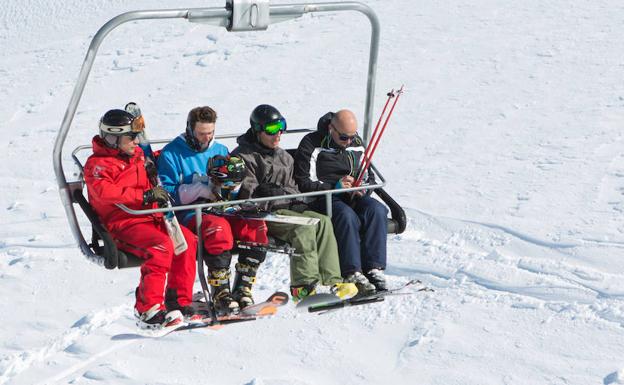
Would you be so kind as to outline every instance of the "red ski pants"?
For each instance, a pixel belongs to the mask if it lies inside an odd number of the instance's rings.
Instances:
[[[135,308],[142,314],[156,304],[160,304],[164,309],[164,300],[165,284],[167,289],[175,289],[177,293],[179,306],[186,306],[192,303],[193,287],[196,271],[196,256],[197,238],[191,231],[181,225],[182,231],[188,245],[188,249],[177,256],[173,254],[174,247],[163,222],[146,222],[128,226],[121,232],[112,235],[116,242],[119,249],[133,254],[146,260],[140,267],[141,277],[136,298]]]
[[[264,221],[230,217],[224,217],[208,214],[202,214],[201,232],[203,240],[204,247],[207,253],[213,255],[219,255],[233,248],[235,239],[240,241],[253,242],[264,244],[268,243],[267,227]],[[188,228],[195,230],[195,215],[187,223]]]

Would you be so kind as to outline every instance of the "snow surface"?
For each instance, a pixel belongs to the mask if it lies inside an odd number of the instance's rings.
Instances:
[[[409,90],[400,101],[376,159],[392,194],[406,209],[410,221],[405,234],[389,237],[389,280],[394,286],[417,277],[437,291],[319,316],[298,314],[291,304],[272,319],[229,326],[219,331],[199,330],[173,334],[161,340],[123,339],[134,329],[131,311],[138,270],[109,271],[86,261],[74,244],[61,204],[51,162],[53,144],[90,41],[100,26],[119,13],[135,9],[222,6],[224,1],[70,0],[55,2],[4,0],[0,9],[0,181],[0,293],[0,384],[368,384],[624,384],[624,157],[622,128],[624,124],[624,3],[616,0],[364,1],[377,11],[382,27],[375,115],[380,113],[386,91],[404,82]],[[288,117],[290,127],[311,127],[325,111],[346,107],[363,114],[369,27],[363,15],[337,12],[279,24],[262,33],[229,33],[222,29],[179,21],[129,23],[110,34],[100,50],[65,147],[65,166],[71,176],[70,150],[80,144],[88,144],[102,113],[132,100],[142,105],[152,138],[172,138],[183,129],[187,110],[206,103],[219,110],[219,133],[238,133],[246,129],[248,113],[259,103],[273,103]],[[258,298],[288,286],[288,260],[274,254],[262,267],[258,280]]]

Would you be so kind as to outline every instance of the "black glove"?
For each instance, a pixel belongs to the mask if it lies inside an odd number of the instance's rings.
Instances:
[[[254,198],[268,197],[284,195],[286,194],[286,191],[280,186],[274,183],[262,183],[254,190],[253,195]]]
[[[166,206],[169,201],[169,196],[167,192],[164,188],[158,186],[144,192],[143,197],[143,204],[146,205],[156,202],[160,208]]]

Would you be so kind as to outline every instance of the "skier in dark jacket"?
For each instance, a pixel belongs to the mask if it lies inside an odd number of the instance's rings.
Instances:
[[[135,117],[123,110],[110,110],[100,119],[100,134],[93,138],[93,154],[88,159],[84,168],[84,176],[88,190],[89,202],[120,250],[131,253],[145,260],[141,266],[141,278],[136,291],[135,315],[138,319],[137,324],[140,328],[151,329],[173,326],[183,321],[183,316],[190,322],[201,318],[191,306],[195,276],[196,237],[189,229],[181,229],[189,247],[178,255],[174,255],[174,246],[167,232],[162,214],[132,215],[117,207],[118,202],[134,210],[154,208],[164,205],[169,201],[167,192],[161,187],[152,185],[146,172],[144,153],[138,145],[138,136],[141,131],[136,131]],[[176,300],[164,302],[165,288],[176,295]]]
[[[299,216],[319,219],[317,225],[298,225],[287,223],[266,222],[270,235],[290,243],[295,249],[296,253],[290,261],[291,281],[291,294],[294,301],[298,301],[315,292],[318,285],[329,286],[332,292],[342,298],[348,298],[357,294],[356,285],[343,282],[340,273],[338,250],[331,223],[328,217],[307,209],[307,205],[297,202],[298,209],[288,200],[274,200],[263,207],[282,215]],[[246,165],[246,174],[242,181],[238,199],[276,196],[299,193],[293,177],[293,158],[283,149],[279,147],[282,132],[286,129],[286,121],[277,109],[269,105],[260,105],[255,108],[250,117],[251,128],[237,139],[239,146],[233,150],[231,154],[243,158]]]
[[[377,290],[387,290],[385,277],[383,271],[386,267],[387,216],[388,210],[382,203],[361,192],[338,194],[332,197],[332,220],[336,237],[338,242],[342,274],[346,282],[354,282],[360,292],[367,293]],[[362,140],[357,133],[357,121],[355,115],[350,110],[341,110],[336,113],[329,112],[319,119],[317,131],[304,136],[296,152],[294,176],[301,192],[328,190],[353,187],[365,148]],[[325,199],[318,199],[311,203],[310,207],[322,213],[326,212]]]

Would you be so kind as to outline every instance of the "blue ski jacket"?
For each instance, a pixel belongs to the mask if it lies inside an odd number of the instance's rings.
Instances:
[[[198,152],[192,149],[185,141],[184,133],[176,138],[162,149],[158,161],[158,171],[163,187],[173,196],[176,206],[181,204],[178,193],[179,185],[192,183],[193,174],[197,174],[201,176],[207,176],[207,167],[209,159],[217,155],[228,156],[228,150],[226,146],[217,142],[213,139],[210,144],[204,151]],[[177,213],[180,222],[184,224],[188,222],[195,213],[191,210],[186,210]]]

